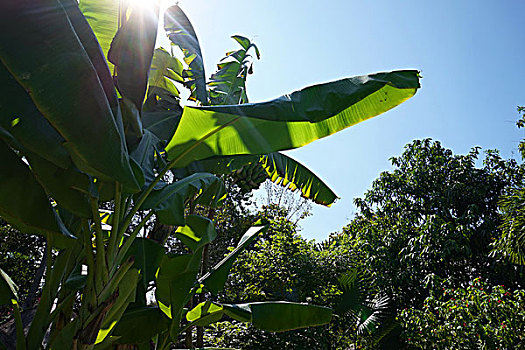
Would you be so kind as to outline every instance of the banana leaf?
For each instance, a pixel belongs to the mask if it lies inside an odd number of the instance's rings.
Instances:
[[[130,166],[126,147],[112,110],[94,66],[75,32],[67,15],[59,2],[39,0],[30,3],[11,0],[2,2],[0,6],[0,29],[5,34],[0,37],[0,57],[4,65],[25,90],[31,92],[31,98],[40,112],[53,126],[65,140],[64,146],[71,155],[76,166],[81,170],[106,180],[119,181],[132,190],[139,190]]]
[[[243,304],[219,304],[223,307],[226,314],[231,317],[242,322],[251,322],[254,327],[264,330],[274,332],[287,331],[302,328],[322,325],[331,322],[332,310],[326,307],[297,303],[276,301],[278,302],[259,302]]]
[[[108,67],[112,73],[115,66],[107,60],[107,55],[114,37],[118,31],[119,25],[119,20],[120,12],[124,10],[121,6],[121,0],[78,0],[79,7],[96,36],[106,60]]]
[[[218,182],[222,182],[219,178],[211,174],[203,173],[198,173],[181,180],[170,184],[159,190],[154,190],[147,198],[142,205],[141,210],[153,209],[159,221],[164,224],[180,226],[185,224],[184,213],[185,201],[190,198],[209,187],[215,186]],[[216,193],[219,197],[224,194]]]
[[[213,222],[209,219],[198,215],[188,215],[186,218],[186,225],[178,227],[173,236],[177,238],[184,244],[194,252],[215,239],[217,235]]]
[[[123,97],[130,99],[135,105],[139,112],[142,108],[147,87],[149,70],[152,62],[153,54],[157,33],[159,9],[158,3],[154,2],[153,7],[144,8],[139,6],[131,7],[131,13],[119,29],[114,39],[111,44],[108,54],[108,59],[116,66],[116,85]]]
[[[193,161],[218,156],[245,154],[267,154],[277,151],[298,148],[318,139],[322,138],[391,109],[414,95],[419,86],[418,71],[396,71],[344,79],[339,81],[313,86],[269,102],[229,106],[185,107],[178,127],[166,150],[173,166],[182,168]]]
[[[71,158],[66,150],[61,144],[66,141],[44,117],[36,107],[24,88],[19,84],[9,72],[4,65],[0,63],[0,82],[3,88],[0,97],[0,125],[4,130],[0,135],[3,139],[18,150],[23,151],[26,149],[37,154],[58,166],[64,168],[68,168],[72,163]]]
[[[179,92],[174,83],[175,82],[184,82],[182,75],[183,69],[183,65],[178,59],[162,48],[155,49],[149,73],[147,97],[149,97],[153,94],[159,95],[162,98],[171,98],[171,103],[178,103],[175,98],[179,98]]]
[[[197,172],[208,172],[216,174],[229,174],[236,170],[240,169],[247,164],[257,162],[264,169],[269,180],[293,191],[299,190],[303,197],[307,198],[318,204],[329,206],[334,203],[338,197],[320,178],[306,167],[297,161],[279,152],[276,152],[265,155],[239,155],[227,157],[215,157],[193,162],[183,168],[178,168],[172,169],[172,173],[179,179]]]
[[[189,66],[189,80],[186,82],[192,93],[190,97],[199,101],[204,105],[208,105],[208,99],[206,87],[205,74],[204,65],[200,45],[194,29],[187,17],[177,4],[167,9],[164,18],[164,28],[171,42],[182,50],[185,56],[185,61]]]
[[[64,8],[75,31],[91,60],[96,70],[111,107],[113,108],[117,107],[117,96],[114,84],[105,54],[102,50],[96,36],[83,13],[80,10],[78,2],[75,0],[59,0]],[[103,2],[99,0],[99,6],[103,6]]]
[[[4,142],[0,141],[0,159],[2,163],[0,170],[0,216],[18,228],[23,232],[44,235],[48,234],[75,238],[66,228],[52,207],[44,190],[36,180],[29,168]]]

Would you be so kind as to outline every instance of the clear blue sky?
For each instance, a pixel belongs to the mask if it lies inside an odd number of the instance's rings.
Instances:
[[[248,80],[248,94],[252,102],[267,100],[312,84],[373,72],[412,68],[422,70],[422,87],[415,97],[389,112],[288,154],[306,165],[328,183],[341,199],[330,208],[315,206],[312,217],[302,221],[303,237],[321,240],[348,223],[354,211],[352,199],[362,195],[381,171],[390,169],[389,157],[401,154],[404,145],[417,138],[433,137],[457,153],[467,153],[472,146],[499,149],[504,157],[517,156],[517,144],[524,135],[514,127],[517,117],[516,106],[525,104],[525,54],[523,21],[525,0],[479,1],[393,1],[389,0],[347,1],[232,1],[180,0],[180,5],[193,23],[200,40],[208,76],[214,71],[215,65],[225,52],[236,48],[236,43],[228,37],[238,34],[253,38],[261,51],[262,59],[254,64],[254,75]]]

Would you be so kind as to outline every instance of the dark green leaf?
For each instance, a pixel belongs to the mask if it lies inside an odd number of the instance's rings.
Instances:
[[[147,289],[149,282],[154,280],[157,271],[165,253],[165,250],[163,246],[147,238],[137,237],[133,242],[123,260],[125,261],[129,256],[134,256],[134,263],[133,267],[137,268],[141,272],[144,288]]]
[[[95,176],[120,182],[130,189],[138,189],[130,167],[125,143],[106,95],[97,73],[60,3],[56,1],[37,0],[30,3],[15,1],[2,2],[0,6],[0,30],[5,33],[0,38],[0,54],[4,65],[25,90],[30,92],[30,96],[37,108],[65,140],[64,146],[69,152],[78,168]],[[33,16],[36,11],[39,15]]]
[[[250,308],[252,312],[252,324],[257,328],[273,332],[282,331],[286,331],[295,329],[322,325],[330,322],[332,315],[332,309],[325,307],[297,303],[281,302],[262,302],[260,303],[251,303]]]
[[[70,166],[72,162],[68,153],[62,144],[65,140],[56,130],[44,117],[36,107],[24,88],[20,85],[8,71],[4,65],[0,63],[0,83],[3,88],[0,97],[0,125],[5,131],[0,136],[14,147],[16,146],[6,138],[6,136],[15,140],[14,142],[18,144],[17,149],[21,151],[26,149],[35,153],[61,167],[66,168]]]
[[[119,29],[111,44],[108,54],[108,59],[115,65],[117,74],[116,79],[116,84],[122,96],[131,100],[139,111],[141,111],[147,87],[149,70],[151,65],[157,32],[159,7],[157,3],[153,2],[152,6],[145,7],[141,6],[132,6],[127,10],[132,12],[127,16],[125,21]]]
[[[36,180],[28,167],[4,142],[0,141],[0,157],[2,164],[0,172],[0,216],[14,225],[20,228],[22,232],[44,235],[48,233],[52,235],[63,235],[67,237],[74,238],[67,230],[51,205],[43,189]]]
[[[112,333],[113,336],[121,337],[117,341],[117,343],[124,344],[136,344],[146,342],[153,338],[156,335],[166,330],[169,324],[169,319],[156,307],[140,307],[126,310]]]
[[[142,209],[153,209],[159,220],[163,223],[169,225],[184,225],[184,210],[185,200],[204,190],[208,187],[213,186],[218,182],[222,182],[219,178],[211,174],[203,173],[198,173],[168,185],[161,189],[153,192],[149,195],[142,205]]]
[[[326,307],[305,304],[277,301],[271,302],[261,302],[241,304],[222,304],[226,314],[235,319],[244,322],[251,322],[257,328],[268,331],[277,332],[322,325],[331,322],[332,310]]]
[[[148,130],[157,136],[161,140],[167,143],[173,136],[177,127],[179,122],[182,115],[182,108],[178,106],[174,106],[172,110],[160,111],[151,111],[143,112],[142,122],[144,128]]]

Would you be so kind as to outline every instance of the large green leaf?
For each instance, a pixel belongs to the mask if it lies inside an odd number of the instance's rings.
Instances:
[[[208,290],[214,294],[218,293],[222,290],[227,279],[231,268],[236,258],[253,240],[257,238],[259,234],[267,230],[267,226],[253,226],[243,235],[236,248],[231,252],[221,261],[215,266],[209,272],[199,279],[200,283],[205,285]]]
[[[163,111],[144,111],[142,119],[143,127],[151,132],[161,140],[164,144],[168,142],[173,136],[178,126],[178,124],[182,115],[182,108],[177,105],[171,109]]]
[[[178,181],[168,185],[161,189],[152,192],[143,203],[141,209],[153,209],[158,219],[164,224],[180,226],[185,224],[184,213],[185,201],[190,198],[209,187],[216,187],[218,183],[223,183],[220,179],[212,174],[202,173],[197,173]],[[216,197],[220,197],[224,194],[219,192]]]
[[[116,79],[116,85],[122,95],[131,100],[139,111],[141,110],[148,83],[148,75],[152,60],[157,32],[159,7],[158,1],[152,1],[152,6],[145,7],[136,5],[129,8],[131,12],[119,29],[111,45],[108,55],[108,59],[115,65],[117,74]]]
[[[30,96],[37,108],[65,140],[64,145],[78,168],[98,177],[120,182],[130,189],[137,189],[138,185],[131,170],[125,143],[106,95],[98,75],[89,57],[81,43],[64,10],[58,1],[43,1],[22,2],[13,0],[2,2],[0,6],[0,30],[5,34],[0,37],[0,59],[12,75],[25,90],[31,92]]]
[[[191,89],[193,98],[199,101],[204,105],[208,105],[208,100],[205,77],[204,65],[200,45],[196,34],[191,23],[184,13],[177,4],[167,9],[164,18],[164,28],[171,42],[181,48],[185,56],[185,61],[189,66],[189,80],[186,85]]]
[[[97,38],[103,52],[106,58],[111,45],[111,43],[118,30],[121,5],[122,0],[79,0],[79,7],[84,15]],[[108,61],[107,62],[111,71],[113,69],[113,65]]]
[[[0,216],[17,227],[23,232],[44,235],[48,233],[52,235],[65,235],[63,236],[74,238],[67,230],[51,205],[43,189],[34,177],[29,168],[4,142],[0,141],[0,158],[2,165],[0,169]]]
[[[130,156],[141,168],[144,175],[146,187],[155,179],[156,175],[155,170],[158,169],[157,162],[160,158],[160,141],[153,133],[148,130],[144,130],[144,133],[139,143],[131,149]],[[159,189],[165,184],[161,182],[156,185],[155,189]]]
[[[180,331],[180,323],[182,316],[183,308],[188,302],[192,296],[191,290],[195,286],[197,276],[200,270],[200,266],[202,257],[202,249],[199,250],[193,254],[188,254],[172,256],[165,256],[157,273],[155,294],[157,303],[160,308],[166,315],[172,319],[170,326],[170,334],[173,340],[176,341]]]
[[[396,106],[415,94],[419,84],[418,71],[397,71],[388,73],[382,73],[345,79],[339,81],[313,86],[269,102],[231,106],[185,107],[179,126],[174,136],[166,148],[169,157],[176,167],[182,167],[193,161],[220,155],[251,154],[268,154],[276,151],[297,148],[382,113]]]
[[[90,186],[90,178],[85,174],[80,172],[72,163],[69,169],[63,169],[46,160],[35,154],[29,153],[26,156],[29,161],[33,173],[36,178],[49,195],[61,206],[73,213],[84,218],[91,218],[91,208],[89,202],[89,197],[87,193]]]
[[[99,42],[87,20],[80,10],[79,5],[77,0],[59,0],[64,8],[75,31],[86,51],[96,71],[107,97],[109,103],[112,108],[117,107],[117,96],[114,84],[105,55],[100,46]],[[104,6],[103,3],[109,1],[99,1],[99,6]]]
[[[141,272],[144,289],[147,290],[149,282],[155,280],[155,275],[159,267],[165,252],[164,247],[150,239],[138,237],[133,242],[127,253],[123,259],[125,261],[129,256],[134,256],[134,263],[133,267],[137,268]]]
[[[124,344],[136,344],[146,342],[153,338],[155,335],[165,331],[169,324],[169,319],[161,312],[159,308],[150,306],[146,307],[143,307],[128,309],[122,316],[111,335],[120,337],[117,341],[117,343]]]
[[[255,327],[263,330],[275,332],[292,330],[295,329],[322,325],[331,322],[332,310],[326,307],[298,303],[284,302],[276,302],[262,302],[234,305],[222,305],[225,309],[226,314],[241,321],[245,321],[249,309],[251,317],[251,322]]]
[[[68,153],[62,144],[65,140],[42,115],[38,110],[24,88],[18,83],[5,67],[4,65],[0,63],[0,83],[3,88],[0,97],[0,127],[5,130],[0,133],[0,137],[20,151],[28,150],[33,152],[63,168],[69,167],[72,162]]]
[[[170,256],[164,256],[156,276],[156,287],[155,294],[157,302],[162,311],[170,318],[174,317],[182,311],[182,308],[190,297],[189,293],[191,289],[196,283],[197,274],[199,273],[202,253],[202,250],[198,250],[196,253]]]
[[[195,215],[188,215],[186,218],[186,225],[178,227],[174,235],[177,238],[189,248],[193,251],[197,251],[198,249],[211,242],[216,238],[217,234],[213,223],[210,219]]]
[[[18,300],[17,291],[17,287],[9,276],[0,268],[0,305],[11,304],[11,300]]]

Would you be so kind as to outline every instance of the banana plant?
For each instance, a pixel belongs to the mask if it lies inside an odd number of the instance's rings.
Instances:
[[[169,348],[184,330],[218,321],[224,315],[274,332],[323,324],[330,321],[332,310],[314,305],[275,302],[232,305],[204,303],[188,308],[188,301],[196,294],[220,292],[236,256],[266,229],[264,225],[255,225],[241,239],[237,247],[221,262],[207,271],[199,271],[203,247],[216,237],[211,220],[185,213],[185,208],[196,203],[212,208],[220,205],[225,193],[221,179],[212,173],[196,172],[170,182],[165,175],[174,168],[183,168],[195,162],[224,157],[265,156],[281,150],[296,148],[390,109],[412,96],[419,87],[418,71],[404,71],[373,74],[310,87],[266,103],[212,106],[201,75],[195,73],[203,66],[187,20],[172,15],[181,9],[177,6],[168,9],[167,14],[183,22],[186,32],[180,32],[173,24],[168,33],[173,40],[190,39],[194,49],[187,52],[187,62],[193,72],[187,75],[174,60],[164,56],[165,62],[154,59],[159,8],[157,4],[149,9],[116,0],[37,0],[29,2],[6,0],[0,6],[0,80],[4,87],[0,102],[0,216],[27,233],[43,235],[47,240],[45,282],[27,333],[22,329],[21,314],[29,310],[20,310],[12,281],[2,271],[0,281],[1,303],[13,306],[17,331],[16,347],[22,349],[105,349],[127,344],[142,346],[154,340],[160,350]],[[186,254],[168,255],[162,243],[148,238],[149,225],[154,218],[164,224],[176,226],[175,235],[189,248]],[[164,80],[167,71],[169,80],[185,82],[194,91],[198,106],[179,106],[176,90]]]

